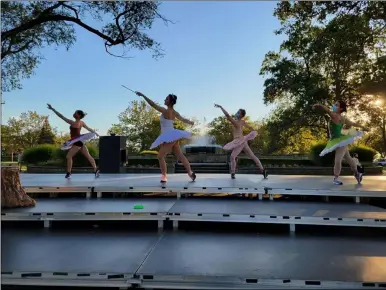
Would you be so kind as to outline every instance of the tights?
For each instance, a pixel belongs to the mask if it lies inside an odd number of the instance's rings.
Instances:
[[[236,169],[236,163],[237,165],[236,158],[243,150],[251,159],[252,159],[262,172],[264,169],[259,159],[255,156],[247,143],[243,144],[245,145],[241,145],[233,149],[233,150],[231,154],[231,167],[232,173],[235,173]]]
[[[340,147],[335,150],[335,156],[334,171],[334,175],[336,178],[339,177],[340,173],[341,173],[342,163],[343,157],[349,164],[349,165],[354,173],[356,174],[358,173],[356,164],[350,155],[347,146],[343,147]]]

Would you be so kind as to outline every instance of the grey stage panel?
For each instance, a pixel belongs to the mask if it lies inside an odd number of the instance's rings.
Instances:
[[[306,202],[278,201],[259,201],[237,200],[221,200],[223,199],[213,200],[181,199],[176,202],[174,206],[170,209],[169,213],[209,214],[224,214],[247,215],[263,215],[313,217],[332,217],[351,218],[386,219],[386,210],[381,208],[364,204],[357,204],[353,203],[347,204],[342,203]]]
[[[357,282],[386,282],[386,238],[378,239],[331,237],[312,237],[268,236],[251,235],[187,233],[180,232],[167,234],[160,241],[136,274],[143,275],[154,275],[155,280],[159,277],[166,279],[171,276],[186,277],[200,276],[207,279],[211,277],[229,277],[255,279],[284,279]]]
[[[386,176],[364,176],[362,184],[358,185],[356,179],[352,176],[343,176],[339,178],[343,181],[343,185],[334,185],[332,182],[334,177],[330,176],[310,176],[282,175],[280,176],[274,176],[270,177],[261,183],[266,187],[277,189],[300,189],[305,190],[320,189],[324,190],[361,191],[386,191]]]
[[[177,187],[200,188],[204,187],[227,188],[259,188],[268,187],[276,189],[299,189],[310,190],[314,189],[325,190],[370,191],[379,191],[386,192],[386,176],[365,176],[361,185],[357,184],[355,178],[350,176],[345,176],[341,178],[344,183],[343,186],[332,185],[332,176],[286,176],[282,175],[270,176],[265,181],[261,175],[237,175],[236,179],[232,180],[228,174],[197,174],[197,178],[195,182],[191,182],[190,178],[185,174],[170,174],[168,177],[168,182],[164,187]],[[99,178],[95,178],[93,174],[74,174],[71,179],[65,179],[63,174],[20,174],[21,182],[24,187],[95,187],[98,189],[109,188],[124,189],[130,187],[161,187],[159,174],[102,174]]]
[[[112,273],[133,274],[143,261],[145,257],[159,238],[155,233],[139,233],[99,232],[51,231],[36,229],[32,230],[20,229],[16,230],[7,229],[3,229],[1,239],[1,255],[2,271],[11,272],[46,272],[91,273]]]
[[[93,199],[58,199],[36,199],[36,207],[24,208],[3,209],[2,213],[116,213],[114,212],[123,213],[135,212],[154,213],[167,213],[176,201],[175,199],[167,199],[153,198],[149,199],[145,198],[139,199]],[[143,205],[144,209],[138,210],[134,209],[134,205]]]

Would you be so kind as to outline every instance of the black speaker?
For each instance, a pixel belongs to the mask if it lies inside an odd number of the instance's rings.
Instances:
[[[127,137],[123,136],[101,136],[99,142],[99,168],[101,173],[120,173],[122,167],[126,165],[127,160],[127,156],[126,143]]]

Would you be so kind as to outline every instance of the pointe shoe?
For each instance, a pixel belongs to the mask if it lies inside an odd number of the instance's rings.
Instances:
[[[190,174],[188,174],[189,176],[192,180],[194,182],[196,178],[196,174],[193,172]]]
[[[161,175],[161,181],[159,182],[164,183],[168,182],[167,181],[167,179],[166,175]]]
[[[235,179],[235,173],[231,173],[231,179]]]

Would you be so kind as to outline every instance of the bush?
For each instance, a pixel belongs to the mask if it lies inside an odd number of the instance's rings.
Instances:
[[[57,162],[61,163],[62,167],[66,165],[66,158],[68,151],[69,150],[61,150],[59,147],[54,153],[51,159],[55,160],[55,164]],[[73,166],[76,167],[87,167],[91,166],[89,162],[85,157],[84,155],[79,152],[78,152],[73,159]],[[99,154],[98,149],[96,146],[92,145],[87,145],[90,155],[94,158],[98,158]]]
[[[358,145],[360,146],[352,146],[349,151],[350,151],[351,156],[355,153],[357,153],[359,158],[360,162],[373,162],[374,159],[377,152],[373,149],[369,147],[362,145]]]
[[[324,166],[333,166],[334,162],[335,154],[335,152],[332,152],[321,157],[319,155],[323,150],[325,147],[327,143],[326,142],[322,142],[316,144],[311,147],[310,152],[310,159],[315,163],[313,164]],[[372,162],[376,153],[377,152],[373,149],[369,147],[360,145],[358,146],[354,145],[349,148],[350,156],[351,154],[352,157],[353,153],[358,153],[360,162]]]
[[[54,155],[55,151],[57,150],[57,146],[49,144],[42,144],[44,145],[39,145],[29,149],[26,149],[23,154],[22,158],[22,162],[28,164],[37,164],[41,162],[46,162],[51,159]]]
[[[318,155],[323,151],[327,144],[327,142],[321,142],[313,145],[310,150],[310,158],[314,164],[314,165],[325,166],[331,166],[335,163],[334,162],[335,153],[333,152],[327,154],[322,157]]]

